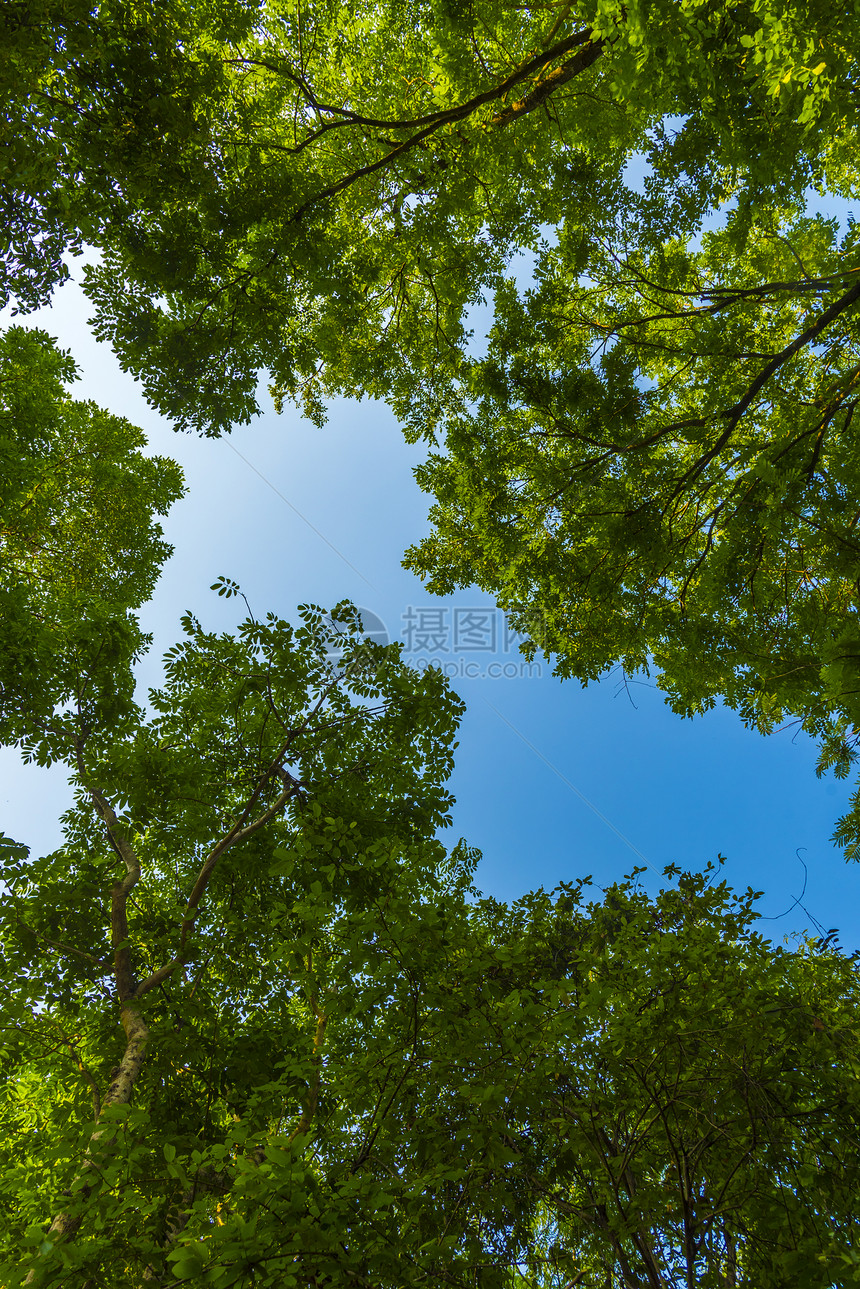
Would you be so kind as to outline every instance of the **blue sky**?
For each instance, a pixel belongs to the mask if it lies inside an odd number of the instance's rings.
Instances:
[[[145,428],[153,451],[175,456],[185,469],[189,493],[171,512],[165,529],[176,550],[142,619],[156,639],[142,681],[157,682],[160,654],[179,636],[179,615],[189,607],[209,626],[230,627],[237,619],[236,601],[219,600],[208,588],[221,573],[239,581],[257,615],[273,609],[287,617],[308,600],[328,607],[345,597],[378,616],[392,639],[431,646],[412,655],[444,662],[467,704],[452,787],[457,797],[451,843],[462,835],[485,854],[477,876],[481,889],[504,900],[589,873],[602,886],[647,861],[646,887],[656,889],[665,864],[697,868],[722,852],[731,884],[763,890],[762,913],[782,915],[802,889],[804,874],[797,850],[809,869],[804,908],[825,927],[839,927],[845,948],[860,946],[860,873],[829,842],[834,823],[846,806],[850,785],[814,776],[815,747],[792,729],[766,739],[744,728],[734,713],[720,709],[692,722],[672,715],[653,685],[637,683],[626,688],[613,676],[583,691],[576,682],[556,680],[544,659],[540,674],[519,675],[520,655],[486,647],[504,630],[487,595],[467,590],[441,601],[400,565],[403,550],[425,533],[428,502],[411,475],[424,449],[407,445],[384,405],[337,401],[325,429],[318,430],[290,409],[278,417],[270,407],[258,421],[217,442],[177,435],[147,407],[138,388],[87,328],[88,304],[72,283],[58,292],[53,307],[22,320],[47,330],[71,350],[83,373],[74,391]],[[0,751],[0,830],[38,849],[54,846],[67,793],[61,773],[22,766],[13,751]],[[814,928],[809,915],[799,907],[763,928],[776,938]],[[491,664],[516,676],[485,676]]]

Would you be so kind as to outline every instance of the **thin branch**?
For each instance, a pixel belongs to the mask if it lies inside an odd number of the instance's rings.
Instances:
[[[98,1085],[92,1073],[84,1063],[76,1049],[68,1039],[61,1039],[62,1043],[70,1052],[80,1072],[90,1087],[93,1104],[93,1119],[97,1123],[101,1112],[101,1098]]]
[[[186,947],[195,923],[200,903],[207,889],[218,863],[226,851],[236,844],[246,840],[278,815],[290,799],[298,795],[304,785],[282,769],[269,771],[269,777],[274,773],[279,773],[287,786],[274,802],[255,820],[243,827],[236,823],[212,850],[202,865],[186,905],[185,915],[181,926],[179,950],[177,955],[137,985],[132,998],[138,1000],[168,978],[187,963]],[[252,797],[252,801],[258,796],[261,789],[258,785]]]
[[[97,967],[104,972],[109,971],[111,965],[109,961],[101,960],[85,952],[63,942],[55,941],[36,930],[23,920],[16,910],[12,913],[19,925],[43,943],[59,951],[73,955],[85,961],[89,964]]]

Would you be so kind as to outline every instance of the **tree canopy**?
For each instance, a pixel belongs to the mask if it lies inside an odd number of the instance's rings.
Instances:
[[[8,101],[6,289],[32,308],[66,272],[60,253],[88,241],[103,253],[87,276],[99,334],[107,337],[156,405],[180,426],[218,433],[255,412],[258,372],[266,370],[278,397],[299,397],[313,417],[323,416],[322,396],[335,390],[372,393],[409,408],[414,384],[457,365],[463,352],[469,307],[498,285],[514,252],[538,247],[549,231],[600,216],[608,202],[651,248],[673,230],[697,228],[703,216],[733,195],[747,205],[797,198],[812,181],[839,187],[856,132],[856,24],[850,8],[813,0],[715,5],[710,0],[507,4],[386,0],[358,9],[341,1],[134,5],[42,0],[5,6],[3,85]],[[639,151],[654,160],[652,200],[626,214],[625,165]]]
[[[637,874],[606,890],[602,902],[585,904],[583,884],[560,889],[553,899],[541,891],[506,909],[488,902],[475,911],[480,925],[490,926],[496,962],[487,975],[500,982],[498,1014],[517,1037],[519,1052],[500,1064],[512,1071],[502,1090],[508,1118],[519,1122],[518,1150],[532,1222],[532,1244],[521,1251],[524,1286],[576,1284],[644,1289],[680,1286],[798,1285],[850,1282],[855,1273],[843,1243],[856,1240],[856,1208],[850,1196],[852,1163],[844,1145],[856,1139],[854,1101],[841,1082],[851,1078],[855,964],[812,945],[777,950],[757,933],[754,892],[733,894],[710,867],[703,875],[666,870],[678,883],[649,899],[636,884]],[[524,968],[538,988],[516,983]],[[794,1101],[802,1083],[810,1099]]]
[[[856,234],[807,212],[808,193],[857,195],[857,15],[848,7],[798,0],[714,5],[708,0],[471,6],[391,0],[358,10],[340,3],[114,5],[47,1],[5,6],[3,84],[7,94],[5,294],[25,310],[46,299],[67,271],[62,255],[90,242],[101,256],[85,273],[96,329],[177,427],[218,434],[255,413],[259,373],[266,372],[276,399],[297,398],[316,421],[332,391],[388,398],[409,434],[443,444],[419,477],[436,499],[436,533],[409,560],[435,590],[475,582],[491,592],[566,674],[588,680],[613,665],[656,665],[676,710],[695,713],[722,697],[764,731],[795,717],[822,740],[822,764],[845,774],[854,756],[858,643],[852,418],[855,405]],[[468,354],[469,309],[493,295],[496,321],[486,358]],[[514,255],[525,248],[535,256],[535,288],[518,292],[509,275]],[[860,801],[838,835],[854,854]],[[630,161],[647,166],[644,188],[631,180]]]
[[[840,237],[835,220],[796,211],[780,223],[763,217],[749,230],[735,213],[721,230],[703,234],[701,249],[674,239],[649,256],[609,229],[602,255],[590,257],[586,280],[575,234],[545,254],[534,289],[521,293],[512,284],[498,294],[496,320],[486,357],[464,364],[446,425],[446,453],[436,452],[419,471],[420,483],[437,498],[434,533],[410,553],[409,562],[438,592],[474,582],[492,591],[535,646],[556,656],[561,674],[591,680],[619,661],[629,671],[654,666],[675,710],[690,715],[722,698],[765,732],[794,717],[822,740],[822,764],[845,774],[856,755],[858,646],[857,497],[858,270],[856,225]],[[838,834],[855,854],[858,823],[856,804]]]
[[[385,1111],[414,1080],[416,1021],[440,987],[425,962],[445,939],[446,905],[469,871],[468,853],[448,860],[434,833],[446,816],[451,731],[460,705],[436,673],[408,673],[393,656],[333,630],[321,613],[308,609],[297,632],[278,619],[247,620],[235,636],[214,636],[186,618],[184,639],[167,655],[165,687],[150,695],[151,715],[137,708],[100,726],[67,718],[52,747],[68,761],[78,793],[58,852],[40,859],[5,844],[4,956],[11,993],[1,1016],[6,1084],[3,1182],[5,1283],[115,1283],[118,1266],[128,1284],[198,1282],[205,1262],[215,1267],[210,1284],[284,1284],[332,1269],[396,1281],[395,1201],[403,1187],[383,1176],[405,1143],[383,1132]],[[333,637],[342,650],[341,670],[330,666]],[[339,1078],[329,1089],[327,1069],[339,1060]],[[316,1131],[324,1109],[325,1141]]]
[[[28,754],[44,764],[63,756],[52,732],[63,730],[69,704],[84,722],[101,723],[124,712],[131,698],[129,665],[147,642],[132,612],[149,598],[169,549],[155,516],[164,515],[183,490],[182,472],[173,460],[143,455],[144,434],[138,428],[88,402],[73,399],[65,387],[77,378],[75,363],[45,332],[13,326],[0,336],[0,735],[5,743],[21,743]]]
[[[481,897],[471,884],[477,855],[462,842],[447,851],[437,834],[450,822],[447,786],[461,704],[437,670],[410,671],[394,647],[368,642],[350,605],[300,611],[300,626],[250,613],[233,632],[210,633],[189,613],[145,706],[135,692],[135,664],[146,644],[133,615],[168,551],[154,519],[182,489],[173,463],[142,455],[136,429],[65,392],[74,367],[42,332],[7,332],[3,372],[9,477],[4,498],[4,586],[18,607],[3,627],[53,633],[23,668],[4,644],[4,737],[38,760],[64,763],[76,789],[58,850],[42,856],[0,837],[3,1092],[0,1098],[0,1272],[4,1285],[210,1284],[215,1286],[408,1285],[554,1289],[561,1283],[646,1289],[693,1283],[838,1287],[856,1282],[856,962],[825,941],[778,950],[756,932],[753,890],[739,897],[706,874],[667,873],[671,886],[649,899],[632,876],[586,904],[586,883],[529,895],[511,908]],[[233,600],[239,587],[224,577],[212,589]]]
[[[776,948],[758,932],[754,892],[670,867],[665,890],[647,897],[635,873],[588,902],[588,879],[503,906],[474,889],[475,850],[443,844],[460,701],[437,670],[409,670],[396,647],[369,643],[351,604],[255,616],[218,635],[189,613],[145,701],[135,667],[149,643],[136,618],[170,549],[158,522],[184,488],[175,462],[145,455],[140,430],[69,393],[76,366],[44,332],[12,326],[0,340],[0,738],[40,764],[63,764],[76,791],[57,851],[43,856],[0,834],[1,1275],[4,1286],[172,1285],[504,1289],[831,1289],[858,1283],[857,962],[825,939]],[[435,496],[434,531],[408,558],[437,591],[477,581],[570,677],[654,665],[675,709],[692,714],[723,698],[763,730],[794,716],[822,740],[822,762],[846,773],[859,744],[858,478],[853,427],[858,398],[856,229],[810,211],[808,191],[857,196],[857,12],[819,0],[541,3],[297,0],[113,4],[94,0],[10,0],[0,15],[2,298],[24,313],[46,302],[85,243],[99,252],[85,274],[97,329],[176,427],[217,435],[255,413],[259,372],[319,422],[332,391],[387,397],[410,435],[432,443],[419,480]],[[492,294],[496,315],[485,355],[469,350],[469,309]],[[517,286],[511,264],[522,249],[534,256],[534,286]],[[860,800],[839,835],[858,854]],[[211,589],[233,601],[240,588],[223,577]]]
[[[252,821],[231,845],[184,850],[176,796],[145,834],[82,797],[59,853],[27,862],[20,848],[4,842],[4,952],[17,987],[0,1012],[6,1072],[2,1183],[4,1284],[140,1285],[443,1284],[552,1289],[560,1284],[656,1289],[685,1284],[843,1287],[856,1283],[856,964],[828,946],[776,949],[755,931],[754,891],[739,898],[706,875],[687,875],[652,900],[629,879],[585,906],[582,885],[504,905],[466,902],[473,859],[464,849],[450,857],[406,816],[401,798],[339,785],[341,730],[327,729],[328,773],[307,784],[303,810]],[[141,863],[113,967],[106,919],[113,843]],[[222,846],[217,867],[192,913],[193,932],[177,954],[189,916],[188,886]],[[135,969],[134,993],[118,1006],[117,963]],[[308,722],[301,742],[319,749],[321,729]],[[169,851],[157,841],[169,820]]]

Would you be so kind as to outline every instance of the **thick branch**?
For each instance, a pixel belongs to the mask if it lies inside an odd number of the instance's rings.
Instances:
[[[359,180],[383,168],[422,143],[445,125],[456,123],[473,115],[478,108],[505,96],[510,90],[551,61],[578,46],[585,46],[576,56],[547,76],[523,100],[493,119],[493,125],[505,125],[516,116],[523,115],[541,104],[556,88],[593,64],[602,52],[606,42],[602,38],[592,42],[590,29],[586,29],[529,60],[498,85],[453,108],[416,119],[408,125],[426,125],[376,161],[355,171],[316,194],[298,208],[291,217],[291,222],[297,222],[312,205],[338,194]],[[392,123],[379,121],[368,118],[360,123],[392,128]]]
[[[592,65],[602,53],[607,43],[603,38],[592,40],[592,29],[587,28],[528,60],[496,86],[455,107],[405,121],[394,121],[357,115],[341,118],[364,128],[384,128],[390,130],[420,127],[412,136],[393,147],[379,159],[355,170],[325,187],[298,206],[289,217],[288,223],[296,225],[313,206],[343,192],[362,179],[387,167],[422,144],[445,126],[454,124],[471,116],[481,107],[501,98],[534,73],[542,71],[552,60],[582,46],[579,53],[539,81],[522,100],[492,119],[491,125],[501,126],[541,105],[558,87]],[[196,326],[205,314],[228,289],[255,277],[258,272],[271,269],[282,256],[279,248],[273,251],[260,270],[246,269],[226,283],[219,285],[203,303],[194,321],[188,324],[189,328]],[[314,103],[315,110],[347,114],[348,109]],[[338,123],[330,122],[320,127],[316,135]],[[280,72],[295,77],[284,69]]]
[[[592,42],[589,38],[588,44],[572,58],[550,72],[536,83],[529,93],[521,100],[512,104],[492,119],[492,125],[501,127],[541,106],[558,88],[592,65],[601,54],[606,43],[602,38]]]
[[[369,117],[339,106],[318,102],[304,82],[298,82],[292,70],[263,59],[227,60],[236,63],[263,66],[278,75],[283,75],[300,85],[309,103],[317,113],[335,115],[346,123],[364,127],[391,130],[414,129],[430,125],[440,125],[464,119],[481,107],[505,95],[535,72],[540,72],[552,60],[563,56],[579,46],[591,44],[592,29],[588,28],[568,37],[549,49],[544,49],[520,65],[497,85],[476,95],[463,103],[413,118],[398,119]],[[601,40],[592,44],[599,47],[605,42]]]

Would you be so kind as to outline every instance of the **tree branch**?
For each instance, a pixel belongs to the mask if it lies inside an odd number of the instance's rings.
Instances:
[[[110,962],[100,959],[64,942],[54,941],[32,927],[18,914],[17,910],[13,910],[13,915],[19,925],[41,942],[61,952],[75,956],[105,972],[110,969]]]
[[[61,1039],[62,1043],[70,1052],[74,1061],[83,1077],[88,1084],[91,1090],[93,1105],[93,1118],[97,1123],[101,1112],[101,1099],[98,1085],[92,1073],[83,1061],[73,1044],[68,1039]]]
[[[310,1004],[316,1020],[316,1026],[313,1044],[312,1063],[314,1067],[314,1076],[307,1095],[299,1122],[289,1138],[289,1143],[308,1132],[317,1110],[321,1080],[322,1050],[327,1022],[327,1016],[320,1011],[317,994],[314,990],[309,995]],[[312,972],[312,953],[308,953],[308,971]]]
[[[186,965],[188,959],[185,952],[189,936],[193,930],[199,906],[220,859],[230,847],[247,839],[278,815],[290,799],[298,795],[303,786],[279,766],[267,771],[266,781],[274,774],[279,774],[286,785],[283,791],[268,809],[246,826],[241,827],[241,818],[214,847],[200,868],[192,891],[188,898],[185,914],[181,927],[179,951],[176,957],[158,969],[136,987],[132,998],[138,1000],[171,976],[176,970]],[[260,784],[254,793],[242,817],[246,817],[248,811],[265,784]]]
[[[602,38],[595,41],[590,41],[590,32],[587,46],[571,59],[554,69],[536,83],[530,92],[520,101],[512,104],[501,113],[492,118],[492,125],[501,127],[541,106],[558,88],[592,65],[601,54],[606,43]]]
[[[742,417],[774,374],[799,351],[816,340],[819,335],[840,315],[860,299],[860,282],[856,282],[854,286],[827,309],[803,332],[781,351],[775,355],[749,386],[742,398],[732,407],[719,414],[721,418],[728,418],[728,424],[713,446],[681,477],[669,500],[673,501],[686,484],[696,478],[719,453],[728,442]]]
[[[400,128],[407,126],[425,126],[376,161],[364,166],[325,188],[302,204],[291,216],[290,222],[297,222],[310,207],[345,190],[359,180],[387,166],[434,134],[444,125],[456,123],[469,117],[480,107],[502,97],[522,81],[554,59],[579,46],[585,46],[577,55],[538,83],[526,98],[492,120],[493,125],[503,126],[516,116],[523,115],[540,105],[556,88],[593,64],[602,53],[606,43],[602,38],[592,42],[592,32],[589,28],[557,44],[553,49],[534,56],[493,89],[487,90],[458,106],[399,124]],[[397,128],[395,123],[367,118],[360,123],[388,128]]]
[[[118,997],[121,1003],[133,997],[135,986],[134,975],[128,941],[127,900],[140,878],[140,864],[135,852],[118,828],[119,821],[112,807],[97,789],[87,788],[89,793],[103,819],[110,844],[127,869],[123,879],[114,883],[111,890],[111,936],[114,949],[114,971]]]

